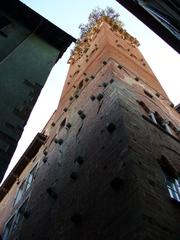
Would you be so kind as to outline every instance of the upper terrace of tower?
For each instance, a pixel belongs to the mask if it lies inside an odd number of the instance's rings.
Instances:
[[[92,75],[94,78],[98,72],[102,70],[103,67],[107,68],[109,66],[112,72],[119,66],[117,75],[121,76],[124,74],[123,71],[128,72],[131,82],[135,79],[139,79],[137,84],[142,86],[143,88],[148,89],[154,94],[158,94],[164,100],[170,103],[168,97],[142,54],[138,48],[139,44],[138,40],[127,32],[119,23],[106,16],[102,16],[96,23],[81,39],[77,41],[74,49],[70,57],[68,62],[70,66],[65,83],[61,98],[59,107],[62,109],[69,99],[71,99],[75,92],[77,92],[79,84],[83,81],[85,82],[91,79]],[[104,65],[105,61],[107,64]]]
[[[110,17],[106,16],[102,16],[90,30],[91,31],[87,32],[83,38],[77,41],[74,49],[68,61],[68,63],[73,64],[83,56],[88,50],[91,44],[91,43],[96,36],[100,30],[100,29],[104,22],[110,25],[112,31],[118,32],[120,33],[123,40],[127,40],[131,45],[135,47],[136,46],[137,48],[140,44],[137,39],[128,33],[122,26],[119,22],[111,19]]]

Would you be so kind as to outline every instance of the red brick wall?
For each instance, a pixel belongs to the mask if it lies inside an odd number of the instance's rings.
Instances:
[[[179,140],[176,131],[172,130],[172,135],[168,134],[161,128],[153,124],[149,119],[147,113],[138,102],[143,101],[150,110],[157,111],[163,118],[171,121],[176,129],[179,123],[179,114],[170,106],[170,102],[148,65],[137,48],[131,47],[127,40],[122,40],[119,34],[111,31],[105,22],[99,33],[92,42],[89,50],[79,61],[71,65],[60,102],[57,110],[53,118],[54,123],[50,130],[50,135],[45,146],[42,147],[38,154],[40,160],[43,156],[43,148],[47,151],[47,161],[40,161],[39,169],[31,190],[31,194],[28,204],[29,218],[23,220],[20,228],[16,231],[16,235],[19,239],[34,240],[62,239],[66,240],[77,239],[137,240],[144,239],[153,240],[157,239],[172,240],[178,240],[180,232],[179,228],[180,216],[179,207],[177,203],[171,201],[166,187],[164,173],[157,160],[164,155],[172,165],[175,172],[180,172],[180,163]],[[84,84],[80,90],[76,88],[83,79]],[[144,89],[150,92],[152,97],[145,95]],[[90,55],[94,48],[99,48]],[[65,126],[61,125],[66,118]],[[79,72],[72,77],[79,68]],[[7,194],[7,198],[13,197]]]

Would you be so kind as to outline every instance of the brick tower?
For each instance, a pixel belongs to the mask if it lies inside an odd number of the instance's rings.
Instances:
[[[35,240],[55,240],[59,239],[68,240],[142,240],[179,240],[180,232],[179,224],[180,220],[180,187],[178,178],[180,170],[180,154],[178,130],[179,114],[175,109],[138,48],[139,42],[108,17],[102,17],[91,30],[77,45],[69,60],[70,66],[62,95],[57,110],[44,129],[43,134],[48,136],[47,140],[32,161],[37,162],[37,172],[29,193],[23,193],[26,198],[26,211],[16,229],[16,235],[18,239]],[[19,182],[23,181],[20,175]]]

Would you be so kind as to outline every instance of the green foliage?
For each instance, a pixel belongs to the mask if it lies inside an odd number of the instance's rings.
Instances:
[[[95,26],[97,21],[101,18],[104,17],[108,17],[108,19],[112,21],[114,23],[120,27],[123,27],[123,23],[119,20],[119,17],[120,15],[114,11],[111,7],[107,7],[103,10],[98,7],[94,9],[93,9],[89,16],[87,24],[81,24],[79,25],[80,33],[80,37],[81,38],[77,39],[75,46],[71,51],[71,57],[74,53],[74,51],[78,49],[80,43],[82,38]]]
[[[84,37],[87,32],[92,28],[101,17],[105,16],[109,17],[112,21],[115,21],[118,25],[122,27],[123,25],[123,24],[119,19],[119,17],[120,15],[114,11],[111,7],[107,7],[105,10],[101,9],[99,7],[97,8],[92,10],[91,14],[89,15],[88,22],[87,24],[81,24],[79,25],[80,31],[80,38]]]

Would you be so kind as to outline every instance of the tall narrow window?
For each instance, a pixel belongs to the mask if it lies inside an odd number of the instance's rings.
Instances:
[[[25,181],[23,181],[18,190],[15,200],[14,205],[18,202],[19,202],[19,201],[22,197],[25,187]]]
[[[158,161],[164,173],[165,177],[165,181],[170,197],[171,198],[179,202],[180,202],[180,180],[178,177],[177,179],[177,174],[173,166],[169,160],[164,156],[162,155],[160,159],[158,159]]]
[[[163,126],[167,133],[168,132],[170,134],[172,134],[172,132],[169,125],[169,121],[168,120],[164,120],[162,124],[162,128]]]
[[[20,201],[20,200],[23,196],[24,192],[26,192],[30,187],[31,186],[35,176],[37,168],[37,163],[34,168],[31,171],[27,177],[26,180],[24,180],[20,186],[16,195],[16,196],[15,200],[14,205]]]
[[[31,186],[35,176],[37,168],[37,163],[36,165],[31,171],[27,178],[26,183],[26,185],[25,192],[28,188],[29,190],[30,185]]]
[[[156,124],[157,124],[156,118],[155,117],[154,112],[150,111],[149,110],[149,114],[148,114],[150,119]]]
[[[176,200],[176,201],[180,202],[180,180],[178,179],[173,178],[169,176],[166,176],[166,182],[169,193],[171,198]]]

